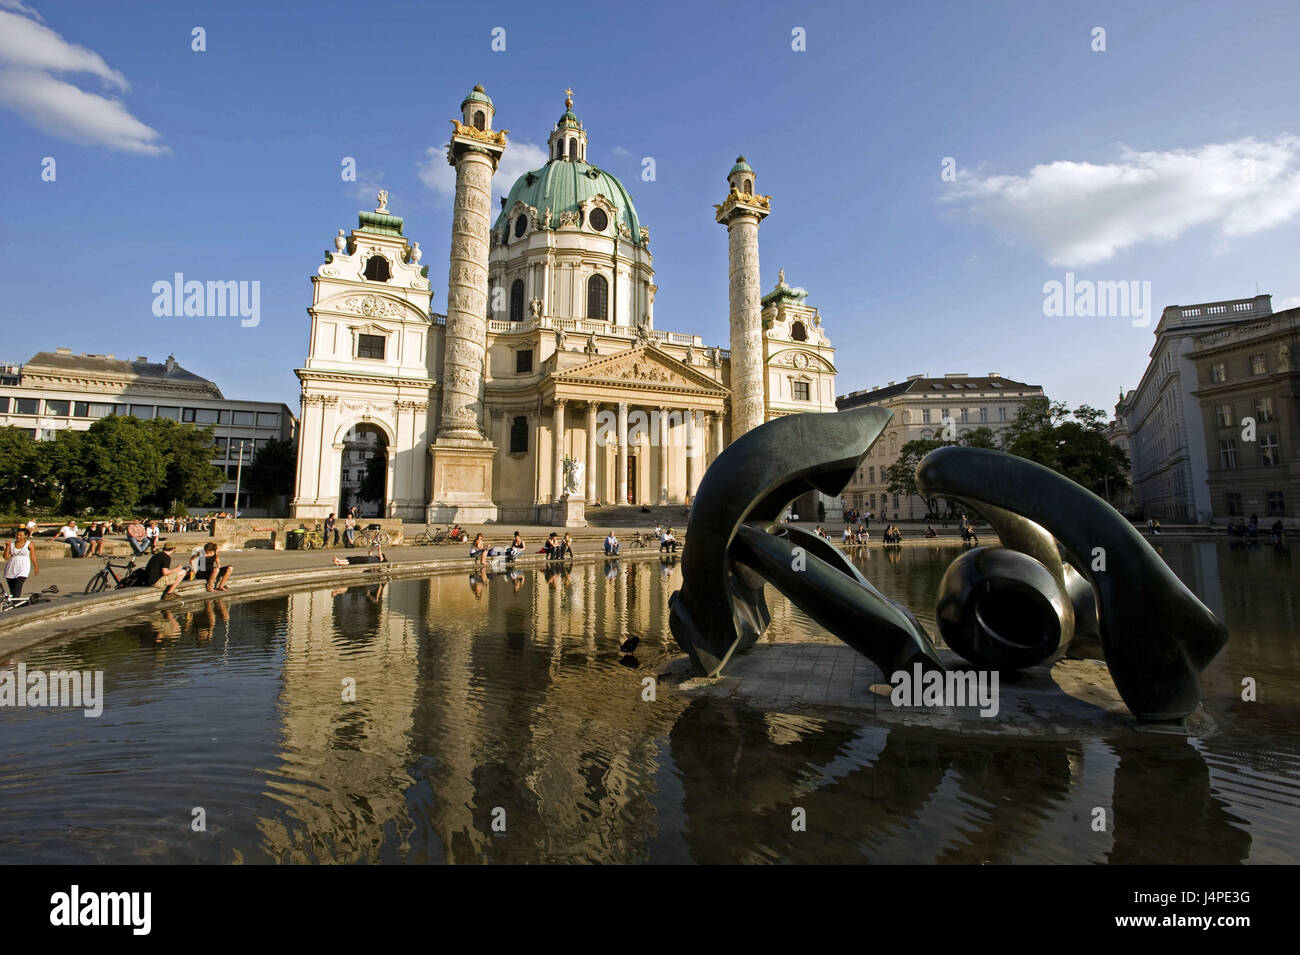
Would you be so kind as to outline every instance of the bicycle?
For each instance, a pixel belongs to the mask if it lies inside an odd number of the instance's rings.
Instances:
[[[418,545],[427,545],[440,543],[441,539],[445,537],[445,532],[429,524],[426,524],[424,530],[414,537],[413,542]]]
[[[111,578],[114,590],[122,588],[125,580],[136,567],[134,558],[123,564],[114,564],[111,557],[105,559],[105,563],[92,577],[85,587],[84,594],[96,594],[108,589]],[[123,573],[118,576],[119,569]]]
[[[321,525],[317,522],[311,531],[306,532],[300,545],[301,549],[317,549],[325,547],[325,540],[321,533]]]
[[[390,541],[389,535],[383,531],[381,525],[377,524],[371,524],[366,526],[360,533],[361,540],[365,542],[367,550],[372,550],[378,546],[388,545]]]
[[[53,585],[41,591],[19,597],[14,597],[6,593],[0,596],[0,612],[6,611],[38,603],[59,592],[57,585]]]
[[[628,548],[644,548],[650,546],[651,542],[651,538],[638,531],[626,541]]]

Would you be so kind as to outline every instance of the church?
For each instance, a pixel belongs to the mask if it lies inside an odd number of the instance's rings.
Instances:
[[[805,290],[786,284],[783,269],[773,290],[761,293],[757,231],[771,209],[771,197],[757,193],[755,170],[740,156],[713,218],[728,231],[730,339],[725,348],[696,334],[657,328],[651,237],[622,181],[591,161],[587,131],[573,110],[572,91],[550,133],[547,164],[520,177],[493,209],[492,176],[507,146],[506,130],[494,129],[494,102],[479,85],[463,101],[447,147],[447,160],[456,173],[446,314],[434,313],[427,264],[380,190],[377,209],[359,212],[357,228],[334,237],[335,249],[313,275],[308,355],[298,375],[302,400],[294,516],[320,519],[358,506],[359,514],[430,523],[583,525],[588,507],[689,504],[707,465],[733,440],[766,420],[791,413],[836,411],[834,350]],[[820,494],[794,507],[815,517]],[[839,500],[820,499],[828,519],[838,516]]]

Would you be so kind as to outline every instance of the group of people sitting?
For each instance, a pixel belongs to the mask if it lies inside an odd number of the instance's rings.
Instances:
[[[177,589],[181,583],[191,580],[205,580],[207,592],[228,590],[233,571],[231,567],[222,563],[217,543],[210,541],[194,549],[187,563],[173,567],[172,562],[176,545],[164,541],[160,550],[151,557],[143,571],[143,584],[163,591],[159,599],[180,599]]]
[[[845,546],[865,545],[869,542],[870,536],[865,524],[858,524],[856,528],[851,523],[846,525],[843,535],[843,542]]]
[[[1257,514],[1251,514],[1249,522],[1239,519],[1235,521],[1229,520],[1226,529],[1227,535],[1232,538],[1243,538],[1248,542],[1258,541],[1260,530]],[[1279,518],[1270,528],[1270,543],[1276,546],[1285,546],[1285,527]]]
[[[891,524],[884,531],[882,540],[884,544],[901,544],[903,535],[897,525]]]

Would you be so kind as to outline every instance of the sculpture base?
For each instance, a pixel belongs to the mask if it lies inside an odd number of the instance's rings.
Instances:
[[[568,498],[539,508],[544,523],[551,526],[576,527],[585,527],[589,524],[585,519],[585,500]]]
[[[430,449],[432,477],[431,499],[425,510],[426,523],[442,523],[481,524],[495,522],[498,516],[497,506],[492,498],[492,471],[496,447],[484,439],[443,437],[436,440]]]

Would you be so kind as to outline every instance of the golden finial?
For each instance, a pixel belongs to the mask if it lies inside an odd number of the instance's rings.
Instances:
[[[573,104],[572,101],[573,90],[567,87],[565,91],[566,95],[566,99],[565,101],[566,109],[571,109]]]

